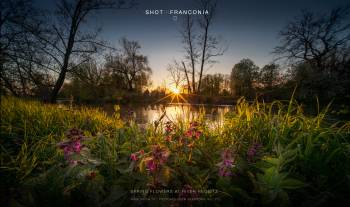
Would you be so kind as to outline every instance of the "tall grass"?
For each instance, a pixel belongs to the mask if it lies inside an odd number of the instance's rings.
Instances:
[[[279,206],[294,205],[321,205],[326,206],[332,203],[344,204],[348,202],[350,166],[350,122],[342,122],[331,124],[326,121],[328,107],[314,116],[306,116],[303,112],[303,107],[294,100],[288,102],[276,101],[269,104],[258,102],[249,104],[243,98],[238,102],[233,111],[226,113],[224,124],[214,124],[205,119],[204,112],[190,120],[178,119],[171,123],[158,122],[150,124],[144,128],[137,125],[133,120],[123,123],[119,118],[117,106],[115,116],[108,116],[99,109],[87,108],[72,109],[9,97],[1,97],[0,182],[2,198],[0,202],[10,205],[50,206],[86,206],[127,206],[141,204],[130,199],[132,189],[181,189],[185,188],[200,189],[217,189],[218,193],[201,195],[208,200],[206,205],[248,206],[275,205]],[[72,166],[67,163],[62,151],[56,144],[67,138],[66,131],[73,128],[81,129],[89,139],[83,142],[88,151],[80,152],[81,156],[86,156],[87,164]],[[152,172],[147,164],[152,158],[152,151],[155,145],[160,147],[163,153],[169,156],[159,169]],[[228,160],[233,163],[228,176],[221,176],[222,152],[232,154]],[[188,205],[177,201],[144,201],[138,201],[152,205]],[[141,197],[163,196],[176,197],[183,195],[152,195],[146,194]],[[139,156],[136,161],[130,159],[131,153]],[[192,202],[193,205],[205,205],[205,202]],[[199,132],[193,138],[187,135],[193,132]],[[141,155],[140,150],[146,152]]]

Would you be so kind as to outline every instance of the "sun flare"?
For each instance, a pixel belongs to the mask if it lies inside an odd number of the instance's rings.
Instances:
[[[176,94],[180,94],[180,89],[176,88],[178,87],[175,87],[171,88],[171,91],[172,93],[178,95]]]

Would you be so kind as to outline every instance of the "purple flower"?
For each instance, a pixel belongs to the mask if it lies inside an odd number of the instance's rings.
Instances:
[[[57,144],[60,149],[63,149],[65,159],[71,164],[75,165],[78,162],[73,162],[75,161],[71,160],[71,156],[75,153],[79,154],[84,146],[81,143],[81,141],[85,138],[83,133],[81,130],[74,128],[67,131],[66,136],[68,139]]]
[[[153,173],[159,171],[165,163],[166,163],[170,153],[168,149],[166,147],[159,145],[154,145],[152,146],[152,150],[148,155],[148,156],[144,158],[146,169],[151,173]]]
[[[233,160],[227,159],[225,160],[223,160],[223,166],[231,168],[232,166],[233,168]]]
[[[82,146],[80,142],[81,141],[77,141],[73,143],[72,146],[74,152],[79,153],[80,153]]]
[[[153,158],[161,164],[165,163],[166,162],[169,155],[169,151],[165,148],[160,146],[161,145],[154,145],[152,149],[152,154]]]
[[[254,143],[248,148],[247,153],[247,157],[248,161],[252,162],[258,153],[258,152],[262,147],[262,145],[258,143]]]
[[[155,159],[151,159],[146,162],[146,166],[147,170],[149,170],[151,172],[155,172],[157,169],[157,165],[154,160]]]
[[[229,149],[225,149],[222,153],[221,155],[222,159],[222,161],[218,164],[219,168],[219,173],[218,173],[220,177],[227,177],[232,175],[231,171],[234,166],[234,159],[232,155],[232,153]]]
[[[230,168],[223,166],[221,166],[219,170],[219,176],[222,177],[228,177],[232,176],[232,174]]]

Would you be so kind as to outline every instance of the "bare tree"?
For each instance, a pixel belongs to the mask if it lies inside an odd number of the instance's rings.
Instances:
[[[296,18],[295,20],[291,22],[280,32],[281,44],[282,45],[275,48],[274,53],[280,58],[285,58],[292,63],[295,62],[305,61],[316,68],[320,73],[327,69],[333,69],[337,68],[337,65],[342,64],[348,60],[349,56],[346,51],[348,50],[350,37],[350,23],[345,21],[349,14],[350,7],[345,8],[339,8],[332,10],[329,14],[323,15],[317,15],[308,11],[303,11],[301,16]]]
[[[275,48],[274,53],[277,54],[278,58],[286,60],[292,66],[290,71],[292,75],[289,77],[295,77],[291,81],[297,83],[300,91],[304,91],[305,97],[309,97],[311,95],[326,99],[337,96],[341,96],[349,93],[350,83],[349,81],[350,75],[349,65],[350,61],[350,25],[349,21],[350,7],[347,7],[334,9],[326,14],[317,14],[307,11],[303,11],[301,15],[287,25],[280,33],[281,41],[281,45]]]
[[[130,41],[124,38],[120,41],[121,47],[121,52],[114,56],[111,55],[107,57],[106,67],[111,69],[120,74],[124,76],[126,83],[128,87],[128,90],[133,91],[136,86],[136,82],[142,79],[148,78],[147,74],[150,74],[152,71],[148,65],[148,61],[147,57],[141,54],[140,53],[141,45],[136,41]],[[147,83],[143,83],[144,85]]]
[[[219,41],[218,40],[215,36],[209,34],[209,29],[211,26],[213,22],[213,17],[214,17],[217,5],[217,1],[215,0],[201,0],[200,3],[203,10],[208,10],[209,14],[207,15],[203,15],[199,20],[199,26],[202,31],[202,35],[199,35],[199,41],[200,39],[199,45],[201,49],[201,53],[200,66],[199,77],[197,91],[200,92],[203,73],[206,64],[207,64],[213,63],[212,57],[223,55],[224,49],[220,48],[218,48]]]
[[[173,85],[177,88],[179,88],[185,79],[185,76],[183,74],[183,69],[181,65],[176,61],[175,60],[173,64],[169,64],[167,70],[169,73],[171,81],[170,84],[175,84]]]
[[[51,58],[59,66],[58,77],[52,91],[50,99],[51,102],[55,102],[58,94],[64,82],[67,73],[72,71],[79,65],[89,59],[89,54],[95,53],[99,47],[104,46],[103,41],[98,41],[96,38],[98,33],[86,33],[81,31],[82,23],[86,21],[88,17],[88,15],[98,10],[113,8],[130,8],[133,4],[133,0],[131,3],[121,0],[117,1],[105,0],[74,0],[70,1],[66,0],[60,0],[57,6],[56,22],[50,27],[48,29],[53,32],[49,35],[37,35],[46,48],[43,48]]]
[[[188,85],[193,88],[190,89],[194,94],[196,90],[195,69],[195,65],[197,60],[199,56],[195,42],[196,36],[194,33],[194,22],[190,15],[187,15],[185,20],[183,24],[183,28],[182,35],[185,51],[186,52],[185,59],[190,61],[190,67],[192,71],[191,75],[192,79],[192,84]],[[187,70],[185,70],[186,72],[187,74]]]
[[[210,28],[213,23],[213,20],[217,4],[217,0],[200,0],[199,3],[202,9],[208,11],[208,14],[202,15],[195,21],[192,17],[187,15],[182,26],[182,41],[184,45],[185,51],[185,60],[187,60],[190,68],[191,82],[191,89],[193,93],[199,93],[201,88],[201,84],[204,71],[210,64],[214,63],[213,57],[223,55],[224,49],[219,46],[219,40],[214,36],[210,34]],[[197,85],[196,78],[198,74],[198,83]],[[196,26],[195,22],[198,22],[198,29]],[[197,68],[197,63],[199,64],[199,68]]]
[[[38,20],[39,14],[32,6],[32,2],[29,0],[6,0],[1,2],[0,23],[0,63],[1,69],[0,73],[1,81],[1,86],[9,90],[14,95],[29,95],[32,91],[33,87],[41,86],[44,82],[41,78],[45,75],[47,75],[47,71],[42,66],[42,58],[39,51],[35,49],[36,42],[32,35],[26,28],[30,27],[38,31],[41,22]]]
[[[181,63],[183,67],[182,70],[185,75],[187,83],[187,92],[190,93],[191,93],[191,86],[189,77],[188,73],[189,73],[183,60]]]

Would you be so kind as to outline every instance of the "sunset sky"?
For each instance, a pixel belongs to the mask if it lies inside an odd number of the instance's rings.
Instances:
[[[217,35],[228,48],[224,55],[215,59],[219,62],[206,72],[209,73],[220,73],[229,74],[234,64],[243,58],[250,58],[259,66],[269,63],[274,58],[270,53],[275,46],[278,45],[278,32],[291,20],[300,13],[301,9],[306,9],[318,12],[326,12],[333,8],[346,5],[347,0],[246,0],[242,1],[236,0],[219,0],[219,3],[213,25],[210,29],[210,33]],[[143,54],[148,56],[150,65],[153,71],[152,79],[154,87],[160,84],[169,77],[166,70],[168,64],[174,60],[183,58],[184,54],[180,33],[181,16],[178,16],[178,20],[174,21],[172,15],[145,15],[145,9],[199,9],[195,0],[140,0],[137,7],[129,10],[110,10],[101,12],[90,16],[88,26],[92,28],[98,27],[102,27],[101,37],[109,42],[114,46],[118,46],[118,40],[122,37],[126,37],[131,40],[136,40],[140,42]],[[48,0],[44,1],[36,0],[37,5],[46,9],[54,8],[55,5],[54,0]]]

